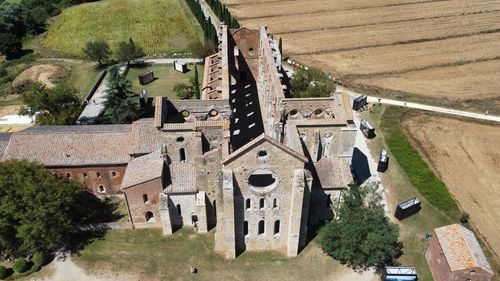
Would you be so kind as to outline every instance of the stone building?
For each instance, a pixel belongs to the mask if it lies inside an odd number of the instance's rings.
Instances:
[[[434,280],[439,281],[461,281],[465,280],[476,281],[490,281],[493,275],[493,272],[473,232],[458,224],[454,224],[434,229],[434,234],[431,239],[426,255]]]
[[[350,167],[356,133],[348,95],[341,94],[323,98],[291,99],[277,44],[265,26],[256,31],[243,28],[230,30],[223,24],[218,53],[206,58],[201,100],[175,101],[160,97],[155,99],[155,118],[140,120],[128,125],[38,127],[16,134],[0,137],[0,147],[3,151],[3,159],[20,158],[41,161],[56,175],[72,177],[85,183],[90,190],[98,194],[113,194],[119,192],[124,194],[134,227],[161,227],[166,236],[182,227],[194,227],[202,233],[215,228],[215,250],[229,258],[234,258],[243,251],[276,250],[293,257],[306,245],[308,231],[334,217],[331,205],[352,180]]]

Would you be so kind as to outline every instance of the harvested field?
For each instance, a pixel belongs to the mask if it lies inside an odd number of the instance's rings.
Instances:
[[[406,120],[403,125],[410,140],[419,151],[427,162],[432,166],[465,211],[470,213],[473,224],[492,249],[496,256],[500,258],[500,226],[497,221],[500,216],[500,167],[500,150],[497,143],[500,138],[500,127],[480,124],[447,118],[436,118],[432,116],[422,114]]]
[[[65,77],[66,71],[62,66],[50,64],[42,64],[40,65],[33,66],[23,71],[20,75],[16,77],[12,84],[15,86],[21,84],[26,81],[36,81],[40,82],[48,87],[55,87],[54,82]]]
[[[223,0],[242,25],[251,28],[257,28],[261,25],[267,25],[270,31],[277,37],[283,37],[284,54],[305,64],[319,67],[353,84],[360,84],[414,94],[436,103],[447,104],[452,101],[459,105],[471,97],[471,93],[464,93],[461,87],[449,87],[454,84],[462,86],[473,85],[474,100],[500,99],[499,91],[493,92],[492,88],[500,88],[500,80],[484,71],[477,72],[481,65],[500,65],[500,2],[495,0],[362,0],[358,1],[338,0],[287,0],[283,1],[269,0]],[[409,77],[432,77],[431,87],[421,79],[412,83]]]

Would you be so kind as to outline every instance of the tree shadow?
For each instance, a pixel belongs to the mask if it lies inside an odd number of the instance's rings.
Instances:
[[[126,215],[119,212],[120,203],[109,197],[100,198],[88,192],[83,192],[78,199],[79,204],[75,208],[74,213],[79,224],[74,226],[74,231],[68,235],[66,243],[61,251],[64,253],[75,254],[79,254],[84,247],[96,240],[102,240],[110,228],[107,223],[115,222],[123,218]]]

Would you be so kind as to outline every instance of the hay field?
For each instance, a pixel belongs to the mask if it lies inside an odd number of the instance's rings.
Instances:
[[[438,118],[434,116],[421,114],[406,120],[403,124],[406,134],[414,146],[428,163],[433,167],[463,209],[470,214],[472,223],[496,255],[497,261],[500,257],[500,226],[497,221],[500,216],[500,158],[500,150],[497,143],[500,138],[500,126],[485,125],[448,118]]]
[[[319,67],[340,77],[357,86],[373,86],[387,90],[382,93],[391,96],[406,96],[441,104],[455,103],[459,105],[488,104],[490,111],[500,110],[500,80],[498,76],[500,65],[500,1],[496,0],[360,0],[356,1],[342,0],[222,0],[243,25],[253,29],[265,24],[276,37],[283,37],[285,55],[305,64]]]
[[[48,49],[74,55],[81,56],[83,48],[86,42],[98,39],[104,39],[110,43],[111,47],[115,48],[118,42],[127,40],[131,37],[137,43],[142,46],[147,54],[176,52],[188,50],[188,45],[192,42],[199,42],[203,35],[201,28],[196,22],[194,17],[188,9],[184,0],[103,0],[96,2],[88,3],[72,7],[64,10],[55,23],[50,26],[47,36],[43,44]]]

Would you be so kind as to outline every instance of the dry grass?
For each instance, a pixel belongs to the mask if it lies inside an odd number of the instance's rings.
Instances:
[[[408,120],[403,124],[407,135],[427,161],[436,171],[465,211],[470,213],[472,221],[486,241],[492,248],[498,259],[500,255],[500,226],[497,221],[500,216],[500,184],[500,151],[497,147],[500,131],[498,126],[483,125],[475,123],[446,118],[437,119],[426,115],[421,115]]]
[[[500,2],[493,0],[452,0],[448,1],[432,0],[373,0],[350,1],[346,0],[276,1],[253,0],[249,1],[237,0],[223,0],[244,27],[255,28],[261,25],[267,25],[272,33],[283,38],[285,54],[303,63],[316,66],[347,80],[353,84],[373,86],[415,94],[417,98],[428,100],[444,105],[452,101],[463,107],[463,103],[468,99],[484,100],[498,97],[498,91],[492,90],[500,88],[500,80],[489,73],[500,65],[500,20]],[[487,104],[478,100],[477,105],[482,109],[492,109],[496,103]],[[477,72],[485,64],[489,64],[489,70]],[[474,87],[473,93],[464,90],[458,86],[470,88]],[[428,86],[424,80],[424,77],[432,80]],[[412,82],[413,77],[418,81]],[[439,100],[444,97],[446,101]]]
[[[326,256],[315,242],[310,243],[296,258],[287,258],[281,254],[272,252],[250,253],[245,253],[234,260],[228,260],[214,252],[214,231],[206,235],[195,234],[191,229],[182,229],[170,237],[164,238],[159,229],[137,229],[133,230],[110,231],[103,240],[95,241],[84,249],[79,256],[73,258],[76,263],[100,276],[113,275],[120,275],[123,280],[218,280],[223,281],[232,280],[307,280],[311,278],[315,280],[329,280],[370,281],[379,280],[379,277],[373,277],[371,273],[363,275],[353,274],[353,271],[341,265],[330,257]],[[192,264],[199,269],[198,274],[191,274],[189,268]],[[341,279],[348,276],[352,278]]]

